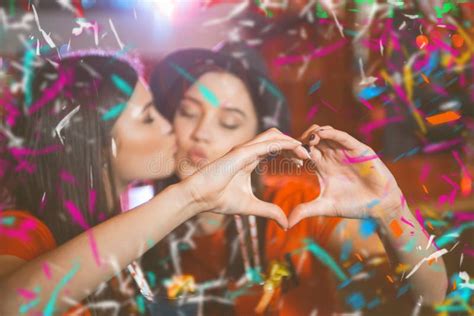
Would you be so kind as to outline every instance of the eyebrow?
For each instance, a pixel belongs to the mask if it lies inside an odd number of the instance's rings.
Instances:
[[[241,110],[237,108],[226,107],[220,106],[223,110],[237,113],[246,118],[246,113]],[[182,101],[188,100],[200,106],[202,106],[202,102],[198,99],[194,98],[195,97],[185,95]]]
[[[143,113],[151,106],[153,105],[153,100],[152,100],[147,103],[145,105],[142,109],[140,113],[142,114]]]
[[[186,95],[184,96],[182,101],[188,100],[200,106],[202,106],[202,105],[201,101],[191,96]]]

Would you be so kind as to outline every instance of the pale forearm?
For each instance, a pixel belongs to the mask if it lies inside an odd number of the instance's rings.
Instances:
[[[42,311],[47,305],[55,288],[60,287],[61,280],[71,279],[62,287],[67,290],[67,296],[79,302],[95,289],[101,283],[108,280],[116,273],[116,269],[124,269],[130,262],[139,257],[150,247],[154,245],[177,226],[196,214],[197,210],[190,200],[182,196],[176,186],[171,186],[149,202],[133,210],[115,217],[95,227],[91,231],[83,233],[59,247],[23,265],[9,276],[0,282],[0,315],[18,314],[21,304],[25,303],[17,293],[18,288],[32,290],[39,286],[42,290],[38,293],[42,301],[33,309]],[[65,292],[61,290],[54,305],[56,310],[63,310],[69,307],[60,296]],[[101,263],[98,267],[91,245],[91,238],[95,243]],[[51,280],[43,273],[43,267],[45,263],[51,268]]]
[[[410,283],[411,293],[415,301],[420,301],[420,296],[423,304],[430,305],[442,302],[445,298],[448,281],[445,266],[442,258],[430,261],[426,260],[418,269],[415,268],[417,264],[437,251],[436,247],[432,243],[428,246],[429,238],[424,234],[423,230],[407,206],[391,212],[386,212],[381,216],[377,218],[379,225],[379,236],[383,243],[390,260],[391,266],[394,270],[400,264],[405,265],[407,268],[402,281]],[[402,218],[413,225],[414,227],[402,222]],[[414,241],[414,245],[406,246]]]

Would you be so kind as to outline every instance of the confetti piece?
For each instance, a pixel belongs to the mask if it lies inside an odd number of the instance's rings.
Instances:
[[[137,295],[136,298],[137,305],[138,311],[140,314],[144,314],[146,310],[144,299],[142,295]]]
[[[422,185],[423,190],[427,195],[429,192],[426,186],[424,185]]]
[[[89,194],[89,205],[88,203],[89,210],[89,214],[94,214],[95,210],[96,198],[96,191],[94,190],[90,190],[88,196]]]
[[[464,44],[464,39],[461,35],[457,34],[453,34],[451,38],[452,44],[455,48],[461,48]]]
[[[76,263],[70,271],[62,278],[58,284],[54,289],[52,292],[51,296],[44,310],[43,311],[43,315],[46,316],[53,316],[55,310],[55,306],[58,295],[61,290],[74,276],[79,270],[80,265]]]
[[[116,87],[120,90],[128,97],[130,97],[131,96],[133,92],[133,88],[122,78],[119,76],[115,74],[111,74],[111,79]]]
[[[353,247],[352,245],[352,241],[345,241],[343,245],[341,250],[340,261],[345,261],[349,259],[350,252],[351,252]]]
[[[79,105],[75,108],[62,119],[57,125],[54,129],[56,134],[60,140],[63,145],[64,145],[64,140],[61,135],[61,130],[69,123],[71,119],[79,110],[80,109],[80,105]]]
[[[352,307],[354,310],[358,310],[362,309],[365,305],[365,300],[363,294],[359,292],[354,292],[356,293],[351,293],[346,299],[346,303],[347,303],[352,306]]]
[[[397,220],[392,220],[389,225],[389,226],[391,230],[393,235],[397,238],[401,236],[403,232],[403,230]]]
[[[52,277],[51,271],[49,266],[47,262],[43,262],[42,267],[43,272],[48,279],[51,279]]]
[[[15,222],[15,217],[11,216],[7,216],[9,217],[2,217],[1,220],[1,224],[7,226],[12,226]]]
[[[434,259],[437,259],[449,252],[445,249],[440,249],[442,250],[439,250],[429,256],[424,258],[419,262],[418,262],[412,270],[405,278],[406,279],[410,278],[421,266],[424,262]]]
[[[97,265],[100,266],[101,262],[98,251],[96,242],[91,229],[89,229],[89,226],[78,207],[71,201],[67,200],[64,204],[73,219],[82,229],[87,230],[90,246]]]
[[[323,249],[313,241],[310,239],[304,239],[304,241],[307,245],[306,248],[318,259],[332,270],[341,281],[343,281],[347,279],[347,277],[340,267],[337,264],[333,258]]]
[[[17,290],[18,295],[19,295],[28,300],[31,300],[36,298],[37,297],[37,293],[36,292],[25,289],[20,289],[22,288],[18,289]]]
[[[380,87],[377,86],[373,87],[367,87],[362,90],[358,95],[358,97],[365,100],[369,100],[378,96],[385,92],[387,88],[385,87]]]
[[[319,81],[317,82],[310,87],[308,95],[310,95],[317,91],[320,87],[321,85],[321,81]]]
[[[430,124],[435,125],[443,124],[457,120],[462,117],[457,112],[453,111],[448,111],[443,113],[427,117],[426,118],[426,119]]]
[[[23,59],[23,90],[25,93],[25,104],[27,107],[31,106],[33,97],[32,96],[32,86],[34,75],[32,68],[35,57],[35,52],[31,49],[27,49],[25,52]]]
[[[377,228],[377,224],[374,220],[370,219],[363,219],[360,224],[359,232],[361,236],[363,239],[367,239],[370,236],[375,233]]]
[[[116,105],[115,105],[109,109],[106,113],[103,114],[101,118],[104,121],[108,121],[117,118],[123,111],[126,107],[126,103],[120,103]]]
[[[219,101],[216,95],[209,89],[205,86],[199,83],[198,88],[198,89],[201,94],[206,100],[208,102],[214,107],[218,107],[219,105]],[[196,83],[196,78],[195,78],[184,69],[181,67],[173,63],[170,63],[170,66],[176,70],[179,74],[192,84]]]
[[[462,232],[468,229],[474,228],[474,222],[468,222],[470,223],[465,223],[460,225],[459,227],[449,230],[443,235],[437,238],[435,242],[435,243],[438,247],[442,247],[449,244],[453,242],[459,237]]]
[[[422,73],[420,74],[424,81],[429,84],[430,82],[429,78],[424,74]]]
[[[40,303],[41,299],[39,298],[37,298],[37,299],[33,301],[28,303],[28,304],[21,305],[19,310],[20,314],[24,314],[28,312],[29,310],[33,308]]]
[[[434,239],[435,235],[431,235],[429,239],[426,247],[425,250],[429,249],[429,248],[431,245]]]
[[[283,95],[279,90],[279,89],[266,79],[262,77],[259,78],[261,82],[274,96],[280,100],[284,100],[285,99]]]
[[[428,45],[429,41],[428,37],[424,35],[418,35],[416,38],[416,43],[419,48],[419,49],[423,49]]]
[[[318,105],[316,104],[312,106],[308,112],[306,120],[308,122],[312,121],[315,117],[318,111]]]
[[[461,190],[461,192],[464,197],[466,197],[470,195],[472,191],[472,178],[464,173],[463,174],[460,184]]]
[[[124,48],[124,45],[122,41],[120,39],[113,23],[111,19],[109,17],[109,24],[116,39],[118,43],[121,50],[125,49]]]
[[[414,228],[415,228],[414,224],[412,223],[404,217],[402,215],[401,217],[401,221],[410,226]]]
[[[369,161],[376,159],[380,158],[379,157],[377,154],[371,155],[363,155],[355,157],[350,157],[344,149],[343,151],[345,158],[345,162],[350,164],[357,163],[361,163]]]
[[[373,299],[371,302],[370,301],[367,305],[367,308],[370,309],[372,309],[376,307],[381,304],[381,300],[378,298]]]
[[[60,72],[58,78],[52,85],[47,88],[43,90],[43,94],[29,109],[29,114],[32,114],[39,110],[42,107],[56,98],[57,98],[66,85],[72,82],[73,78],[71,73],[65,72]]]

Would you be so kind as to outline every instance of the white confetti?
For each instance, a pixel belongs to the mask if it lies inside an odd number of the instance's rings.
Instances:
[[[54,130],[55,130],[56,135],[58,136],[62,144],[64,145],[64,141],[61,135],[61,131],[69,122],[73,115],[77,113],[79,111],[80,107],[80,105],[78,105],[78,106],[65,116],[57,125]]]
[[[248,0],[243,2],[237,6],[226,16],[222,18],[219,18],[211,20],[203,24],[203,26],[210,26],[224,23],[230,20],[245,10],[248,6],[249,5],[249,1]]]
[[[417,271],[421,266],[424,262],[434,259],[436,260],[437,259],[448,252],[447,250],[443,248],[443,249],[437,251],[429,256],[424,258],[418,263],[415,266],[411,271],[411,272],[404,278],[407,279]]]
[[[36,23],[39,30],[43,36],[48,45],[52,48],[55,48],[56,46],[52,39],[51,39],[50,35],[45,32],[41,27],[39,21],[38,15],[34,5],[32,5],[33,10]]]
[[[472,283],[470,282],[470,278],[469,274],[465,271],[461,271],[460,273],[459,271],[459,276],[464,282],[459,285],[460,288],[467,288],[471,290],[474,290],[474,283]]]
[[[109,17],[109,23],[113,33],[114,33],[114,34],[119,45],[121,50],[123,50],[124,46],[124,45],[120,39],[117,33],[114,25],[111,19]]]
[[[430,237],[428,241],[427,245],[425,249],[427,250],[431,245],[433,241],[435,236],[434,235],[430,235]]]

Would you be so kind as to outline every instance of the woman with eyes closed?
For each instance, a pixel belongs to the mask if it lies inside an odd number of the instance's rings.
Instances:
[[[353,251],[347,260],[357,263],[361,253],[368,260],[379,255],[386,261],[388,256],[392,269],[382,269],[380,278],[372,278],[372,282],[377,285],[389,274],[396,280],[395,268],[399,262],[412,267],[436,250],[432,245],[426,249],[428,240],[403,201],[401,192],[391,173],[369,147],[343,132],[329,126],[321,127],[313,124],[300,138],[309,148],[313,170],[319,180],[320,190],[315,182],[302,177],[282,176],[277,183],[267,183],[267,188],[263,187],[262,175],[255,172],[252,176],[252,190],[256,197],[272,202],[282,208],[289,218],[290,229],[285,232],[270,222],[260,219],[255,227],[253,218],[232,217],[213,213],[202,213],[177,229],[148,253],[144,261],[145,269],[158,273],[158,278],[175,280],[181,276],[192,277],[198,285],[215,284],[202,292],[191,294],[184,300],[174,301],[175,297],[164,298],[151,308],[157,315],[190,315],[202,313],[206,315],[238,314],[307,315],[317,310],[319,316],[350,310],[350,306],[344,306],[343,297],[337,294],[341,273],[334,274],[329,267],[312,255],[311,249],[325,249],[336,258],[340,256],[343,244],[350,240]],[[173,123],[178,147],[176,157],[176,174],[167,183],[183,181],[207,165],[264,130],[276,127],[284,133],[289,133],[289,113],[284,97],[266,75],[262,61],[250,50],[244,49],[233,55],[196,48],[171,53],[156,66],[150,82],[151,89],[160,112]],[[408,281],[415,302],[422,296],[422,304],[429,305],[442,301],[445,295],[447,280],[442,258],[429,267],[423,265]],[[265,287],[250,286],[268,281],[269,269],[282,266],[290,270],[289,286],[275,285],[278,289],[266,293]],[[360,237],[358,219],[372,220],[378,227],[370,237]],[[400,235],[393,236],[391,225],[398,225],[401,216],[415,224],[413,229],[402,229]],[[413,237],[423,250],[415,253],[405,253],[402,249]],[[437,289],[431,286],[429,281],[436,278],[442,284]],[[365,286],[373,297],[379,286]],[[391,294],[395,287],[389,284],[381,287]],[[202,186],[208,185],[214,181],[210,177]],[[389,296],[384,303],[395,302]],[[357,163],[347,164],[347,158]],[[258,272],[264,272],[263,280]]]
[[[133,65],[127,60],[102,52],[90,53],[85,52],[52,61],[40,59],[33,64],[32,78],[31,101],[24,104],[25,117],[14,126],[13,131],[22,138],[22,144],[5,148],[10,154],[10,191],[17,196],[11,209],[0,209],[0,315],[13,315],[26,313],[61,314],[82,301],[82,305],[74,311],[78,314],[101,314],[110,315],[122,312],[128,315],[137,309],[134,293],[123,292],[123,286],[112,286],[110,279],[178,225],[202,211],[224,212],[231,214],[253,214],[273,218],[283,227],[287,226],[287,219],[278,207],[255,199],[247,188],[251,172],[273,145],[296,156],[305,159],[302,143],[280,133],[263,133],[217,160],[207,169],[198,172],[184,181],[168,187],[145,204],[121,214],[119,199],[129,184],[137,181],[163,179],[174,171],[176,146],[171,124],[155,109],[149,89]],[[246,204],[252,208],[243,208],[235,200],[235,195]],[[1,133],[0,140],[5,144],[11,135]],[[212,177],[213,181],[205,186],[199,185]]]

